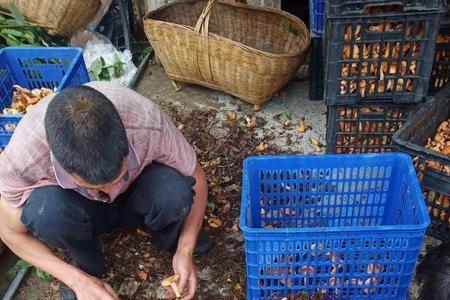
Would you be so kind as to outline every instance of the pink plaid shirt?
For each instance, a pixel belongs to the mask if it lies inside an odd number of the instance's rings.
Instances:
[[[77,186],[70,175],[59,164],[54,158],[49,149],[46,139],[44,124],[45,113],[52,95],[40,101],[36,107],[25,115],[17,127],[9,144],[0,155],[0,196],[14,207],[19,207],[24,204],[32,191],[37,188],[47,186],[60,186],[65,189],[75,190],[87,198],[110,203],[119,195],[127,190],[129,186],[139,175],[146,166],[155,161],[174,168],[184,175],[188,176],[193,174],[196,164],[196,156],[193,149],[167,115],[154,103],[130,89],[117,85],[105,82],[94,82],[87,84],[101,92],[111,100],[117,109],[124,123],[129,142],[128,173],[113,188],[111,192],[107,195],[95,190],[87,190]]]

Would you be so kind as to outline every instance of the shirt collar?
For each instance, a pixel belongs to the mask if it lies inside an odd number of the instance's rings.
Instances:
[[[70,174],[66,171],[64,169],[56,159],[51,151],[50,153],[50,157],[52,165],[56,180],[61,187],[65,189],[74,189],[79,187],[77,185]],[[129,153],[127,157],[127,161],[128,171],[130,171],[140,166],[140,161],[138,156],[134,147],[128,139]]]

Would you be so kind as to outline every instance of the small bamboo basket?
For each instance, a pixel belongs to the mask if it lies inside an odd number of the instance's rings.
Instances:
[[[11,3],[14,4],[24,16],[28,20],[37,24],[45,28],[49,34],[69,37],[77,31],[84,28],[96,15],[101,6],[101,0],[60,0],[56,1],[50,0],[0,0],[0,8],[7,9]]]
[[[151,12],[144,19],[144,26],[147,37],[176,89],[180,90],[179,82],[193,83],[225,92],[255,105],[255,109],[268,100],[294,76],[305,59],[310,41],[309,30],[299,18],[277,9],[216,0],[194,0],[182,2],[173,3]]]

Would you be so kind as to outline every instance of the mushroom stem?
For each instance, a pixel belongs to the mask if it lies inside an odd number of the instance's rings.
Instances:
[[[178,288],[177,283],[173,282],[170,285],[170,286],[173,290],[176,296],[176,298],[180,298],[181,297],[181,293],[180,295]]]

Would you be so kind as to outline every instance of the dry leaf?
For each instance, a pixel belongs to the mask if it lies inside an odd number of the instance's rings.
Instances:
[[[301,121],[300,121],[297,129],[299,133],[304,133],[309,129],[311,129],[311,126],[310,125],[306,123],[304,118],[302,118]]]
[[[148,237],[150,236],[148,232],[143,229],[139,228],[135,230],[137,231],[136,232],[140,235],[144,237]]]
[[[237,184],[232,184],[224,188],[225,192],[227,192],[227,193],[232,191],[239,192],[240,192],[241,189],[240,188]]]
[[[234,224],[231,228],[231,232],[236,233],[239,231],[239,228],[237,224]]]
[[[250,118],[247,116],[245,116],[246,123],[246,127],[249,128],[255,128],[257,125],[256,121],[256,117],[254,116],[251,118]]]
[[[216,229],[221,227],[222,225],[222,221],[219,219],[215,217],[212,217],[208,219],[208,225],[212,228]]]
[[[141,283],[136,281],[135,280],[131,278],[128,278],[124,280],[118,293],[119,296],[125,296],[131,298],[135,298],[132,296],[134,296],[141,285]]]
[[[293,125],[292,124],[291,120],[286,120],[283,125],[283,128],[287,129],[285,128],[289,128]]]
[[[227,121],[230,123],[234,123],[236,120],[236,112],[228,112],[227,115]]]
[[[231,206],[229,202],[226,202],[228,203],[224,203],[226,204],[224,205],[222,210],[224,214],[228,214],[230,210]]]
[[[143,271],[139,271],[138,274],[139,278],[143,281],[147,281],[148,275],[148,273]]]
[[[257,151],[262,153],[266,151],[268,147],[268,144],[266,144],[263,142],[261,142],[256,148]]]
[[[321,147],[322,145],[319,140],[313,138],[312,137],[311,142],[313,145]]]
[[[217,195],[216,200],[217,203],[221,204],[225,204],[229,201],[227,201],[224,194],[223,193],[219,193],[221,194]]]
[[[317,152],[322,152],[323,150],[323,148],[319,146],[314,146],[314,151]]]

